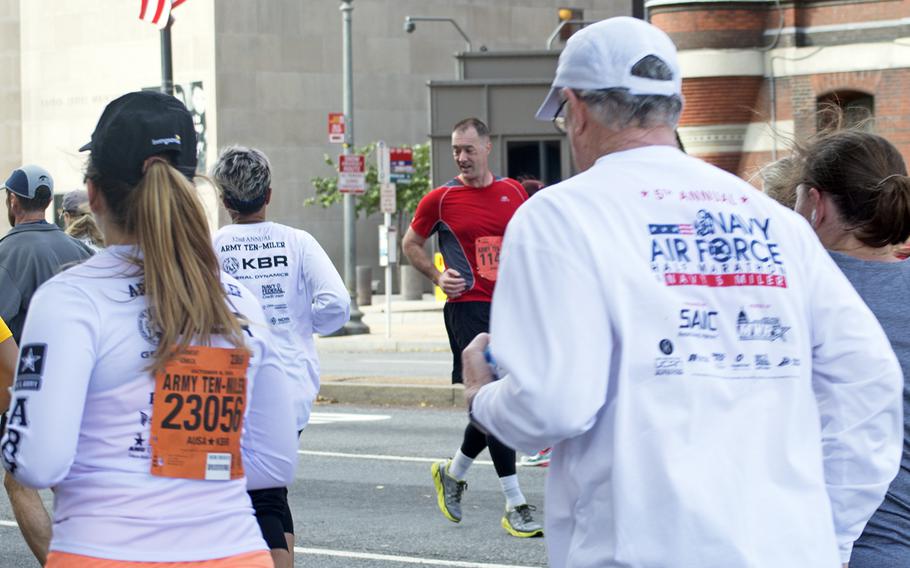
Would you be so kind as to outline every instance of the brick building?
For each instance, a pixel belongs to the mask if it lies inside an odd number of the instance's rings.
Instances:
[[[874,117],[873,129],[893,142],[910,161],[910,0],[802,0],[782,2],[771,0],[649,0],[646,5],[651,22],[665,30],[679,46],[686,106],[681,120],[680,135],[689,152],[730,171],[749,179],[761,165],[788,153],[788,140],[802,138],[818,131],[817,109],[833,103],[843,108],[848,122]]]

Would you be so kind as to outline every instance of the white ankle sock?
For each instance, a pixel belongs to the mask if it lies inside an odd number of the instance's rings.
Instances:
[[[512,509],[527,502],[520,489],[517,474],[512,475],[499,478],[506,501],[507,509]]]
[[[455,455],[450,465],[449,465],[447,473],[451,476],[460,481],[464,480],[468,470],[471,466],[474,460],[474,459],[468,457],[459,450]]]

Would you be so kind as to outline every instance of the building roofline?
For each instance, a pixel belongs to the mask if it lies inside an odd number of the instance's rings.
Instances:
[[[776,0],[646,0],[644,4],[645,9],[651,9],[657,7],[682,5],[691,4],[767,4],[774,5]]]
[[[550,87],[553,79],[540,79],[475,79],[453,80],[431,80],[426,83],[432,87],[467,87],[490,86],[541,86]]]

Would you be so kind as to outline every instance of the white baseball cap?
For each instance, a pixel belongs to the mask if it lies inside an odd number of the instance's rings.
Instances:
[[[612,88],[623,88],[633,95],[681,95],[681,75],[678,64],[676,47],[670,38],[660,29],[640,19],[628,17],[613,17],[585,27],[571,36],[560,56],[557,71],[549,93],[536,114],[538,120],[547,121],[552,120],[560,104],[560,89],[565,88],[584,90],[598,90]],[[634,65],[647,56],[656,56],[672,70],[672,80],[661,80],[633,76],[631,72]]]

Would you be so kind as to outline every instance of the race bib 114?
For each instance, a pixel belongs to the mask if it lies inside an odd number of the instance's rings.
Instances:
[[[496,280],[498,271],[500,252],[503,238],[500,236],[486,236],[475,239],[475,248],[476,264],[479,275],[484,278],[492,281]]]

